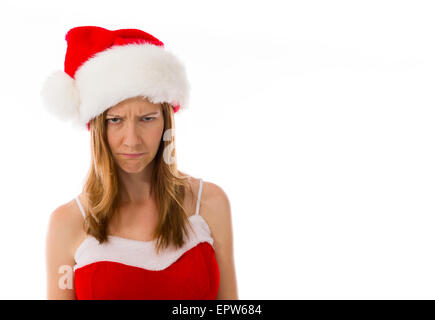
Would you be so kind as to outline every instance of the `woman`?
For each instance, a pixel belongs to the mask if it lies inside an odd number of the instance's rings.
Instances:
[[[187,108],[189,88],[183,65],[173,54],[165,50],[162,42],[146,32],[136,29],[109,30],[93,26],[71,28],[66,35],[67,47],[64,72],[56,71],[44,83],[42,94],[47,110],[61,119],[72,119],[76,127],[89,129],[91,140],[91,165],[82,192],[69,202],[60,206],[51,214],[46,241],[47,299],[238,299],[233,253],[233,241],[230,204],[225,192],[217,185],[188,175],[178,170],[175,162],[174,113]]]

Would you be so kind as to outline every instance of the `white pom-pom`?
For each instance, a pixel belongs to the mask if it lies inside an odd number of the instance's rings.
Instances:
[[[59,70],[54,72],[48,76],[44,83],[41,91],[41,95],[43,99],[44,106],[47,110],[49,112],[61,120],[71,120],[76,119],[79,115],[80,96],[74,79],[64,72]]]

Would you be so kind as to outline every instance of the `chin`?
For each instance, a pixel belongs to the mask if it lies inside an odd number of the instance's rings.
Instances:
[[[143,162],[139,162],[131,161],[132,162],[126,161],[124,163],[124,161],[119,164],[118,163],[118,167],[127,173],[138,173],[143,171],[147,166],[147,164]]]
[[[126,168],[122,168],[123,171],[127,173],[138,173],[142,171],[143,171],[143,167],[142,169],[134,170],[136,169]]]

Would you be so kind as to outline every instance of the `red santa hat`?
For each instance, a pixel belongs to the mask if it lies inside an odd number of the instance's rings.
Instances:
[[[165,49],[163,42],[150,34],[138,29],[128,29],[110,30],[95,26],[81,26],[70,29],[65,36],[67,43],[67,49],[65,57],[64,71],[56,71],[47,77],[43,85],[41,92],[44,104],[47,110],[61,120],[72,120],[74,125],[89,129],[90,120],[102,113],[107,109],[128,98],[136,96],[143,96],[153,103],[169,102],[173,107],[175,112],[188,107],[190,86],[188,81],[183,63],[172,53]]]

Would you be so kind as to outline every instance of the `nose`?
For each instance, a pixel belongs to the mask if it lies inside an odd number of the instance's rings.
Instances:
[[[124,144],[133,150],[136,147],[141,144],[141,140],[140,133],[136,124],[130,122],[125,125],[123,135]]]

